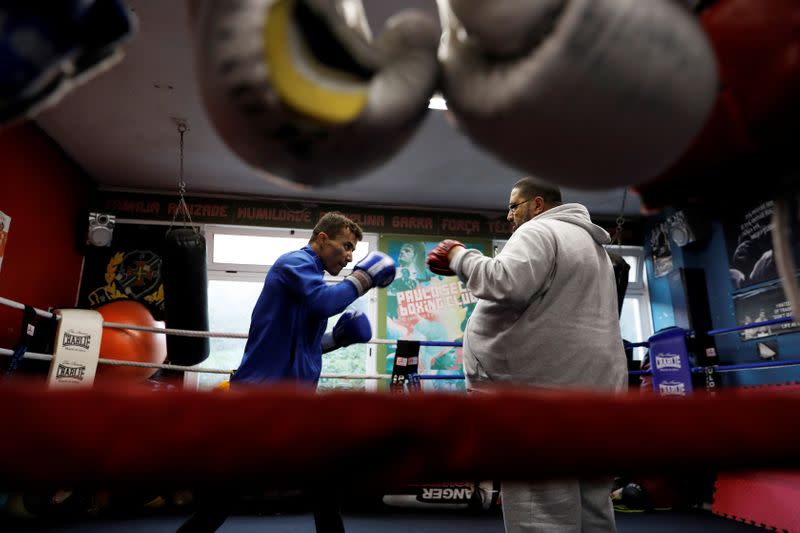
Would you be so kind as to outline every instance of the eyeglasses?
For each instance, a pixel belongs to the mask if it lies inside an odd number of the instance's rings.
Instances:
[[[509,212],[514,213],[517,209],[520,206],[533,200],[535,198],[530,198],[530,199],[512,204],[509,204],[508,207]]]

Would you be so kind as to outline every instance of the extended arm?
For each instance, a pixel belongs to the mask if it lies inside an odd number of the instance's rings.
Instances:
[[[346,282],[331,284],[325,282],[312,262],[297,261],[280,265],[276,265],[272,268],[280,268],[279,276],[286,285],[298,298],[302,298],[311,309],[314,314],[324,317],[329,317],[341,313],[354,301],[358,298],[359,294],[354,285]]]
[[[556,253],[555,242],[542,232],[527,232],[523,234],[514,234],[500,254],[495,258],[484,257],[478,250],[462,248],[455,249],[451,255],[450,266],[476,297],[481,299],[515,306],[527,304],[533,296],[549,285],[550,277],[553,273]]]

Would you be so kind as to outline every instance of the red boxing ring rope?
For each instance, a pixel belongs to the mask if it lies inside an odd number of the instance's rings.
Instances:
[[[728,469],[800,466],[800,432],[792,421],[800,410],[800,395],[789,393],[722,393],[676,398],[633,394],[616,397],[595,393],[511,390],[469,395],[442,394],[398,395],[351,392],[316,393],[287,387],[233,391],[226,393],[101,388],[92,390],[46,390],[29,384],[0,386],[0,404],[6,406],[3,437],[0,441],[0,486],[74,486],[84,484],[223,484],[295,487],[319,482],[384,486],[416,481],[451,479],[515,479],[637,472],[675,471],[701,468]]]

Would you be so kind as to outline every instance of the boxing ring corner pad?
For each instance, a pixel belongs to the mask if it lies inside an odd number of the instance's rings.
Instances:
[[[47,385],[52,388],[74,388],[91,387],[94,382],[98,364],[102,337],[103,323],[103,316],[97,311],[78,309],[56,310],[56,315],[59,319],[57,325],[54,351],[47,378]]]

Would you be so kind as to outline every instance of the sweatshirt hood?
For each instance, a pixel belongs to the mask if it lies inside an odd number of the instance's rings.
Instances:
[[[591,222],[590,216],[588,211],[583,205],[576,203],[567,203],[552,208],[534,217],[531,221],[557,220],[567,222],[579,226],[588,232],[598,244],[609,244],[611,241],[610,236],[606,230]]]

